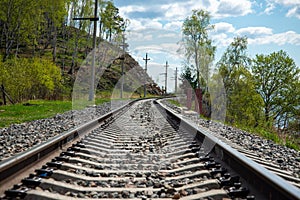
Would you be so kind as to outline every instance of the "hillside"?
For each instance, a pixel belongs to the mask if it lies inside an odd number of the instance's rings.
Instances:
[[[84,66],[87,61],[91,62],[92,42],[92,36],[84,31],[81,31],[73,27],[65,26],[57,35],[55,42],[54,43],[54,38],[43,38],[39,40],[39,46],[31,45],[18,46],[18,50],[15,46],[13,50],[19,59],[24,58],[29,59],[36,58],[53,61],[60,69],[62,78],[61,81],[63,88],[58,90],[57,94],[45,98],[52,99],[60,99],[71,98],[73,87],[77,77],[78,71]],[[96,57],[100,60],[106,57],[112,58],[108,64],[102,66],[101,76],[96,77],[99,81],[96,92],[99,98],[104,96],[100,94],[105,92],[105,97],[111,96],[112,91],[120,90],[120,83],[118,83],[121,77],[121,66],[123,54],[118,44],[114,45],[97,37],[97,47],[102,46],[108,49],[112,49],[116,52],[101,52],[101,50],[97,52]],[[124,84],[124,93],[133,94],[126,97],[134,96],[136,97],[143,96],[143,85],[145,77],[147,81],[147,94],[160,95],[162,92],[155,82],[146,74],[143,69],[132,57],[132,56],[126,53],[124,63],[124,71],[125,75]],[[32,97],[26,97],[20,100],[13,95],[7,83],[6,88],[12,95],[16,101],[22,101]],[[36,97],[40,99],[44,97]],[[21,66],[23,61],[20,61]]]
[[[157,85],[145,72],[143,68],[139,65],[137,61],[133,59],[131,55],[125,53],[124,66],[124,85],[123,87],[125,92],[134,92],[138,95],[143,96],[143,84],[146,77],[147,93],[154,95],[161,95],[162,93],[161,89]],[[113,62],[109,67],[107,67],[100,79],[99,83],[97,87],[98,91],[105,90],[110,90],[110,91],[116,87],[120,87],[120,82],[122,72],[121,71],[122,58],[116,58]]]

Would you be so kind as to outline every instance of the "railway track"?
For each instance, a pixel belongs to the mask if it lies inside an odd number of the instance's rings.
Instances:
[[[77,138],[67,149],[49,160],[40,168],[35,168],[33,173],[26,175],[21,182],[6,190],[1,199],[109,199],[299,199],[299,190],[229,146],[225,144],[206,130],[200,130],[166,108],[157,101],[151,100],[142,100],[123,107],[85,125],[62,135],[34,149],[0,164],[0,174],[2,185],[4,179],[9,179],[24,166],[57,148],[62,148],[69,145],[68,141]]]

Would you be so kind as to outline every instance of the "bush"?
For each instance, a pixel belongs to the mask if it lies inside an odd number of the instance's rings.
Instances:
[[[15,101],[19,102],[30,99],[55,99],[59,98],[62,89],[60,68],[58,67],[52,62],[48,60],[36,58],[31,59],[24,58],[20,59],[11,59],[0,63],[0,84],[4,85],[7,92]]]

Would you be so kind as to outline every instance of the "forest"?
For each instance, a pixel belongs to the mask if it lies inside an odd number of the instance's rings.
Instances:
[[[0,0],[0,78],[1,90],[3,93],[3,99],[0,103],[5,104],[9,101],[14,102],[21,102],[30,99],[60,99],[70,97],[73,83],[75,78],[75,74],[84,59],[92,49],[93,20],[72,20],[75,18],[89,18],[94,17],[95,0],[38,0],[34,1],[30,0]],[[97,23],[99,36],[97,40],[104,40],[110,42],[120,39],[120,34],[124,32],[129,22],[119,15],[119,11],[112,1],[98,1],[98,12],[99,22]]]
[[[193,89],[200,88],[203,95],[203,116],[210,118],[212,109],[219,110],[225,108],[218,108],[219,104],[212,105],[210,98],[211,96],[209,88],[215,85],[224,85],[224,94],[222,94],[226,100],[226,110],[225,123],[243,128],[250,131],[260,132],[264,136],[277,142],[282,141],[287,145],[293,147],[293,143],[299,146],[300,122],[300,68],[295,63],[293,59],[283,50],[266,54],[257,54],[253,59],[247,55],[247,37],[235,37],[224,53],[219,61],[217,61],[211,76],[211,72],[215,54],[216,48],[209,36],[209,32],[215,28],[210,22],[210,16],[208,12],[204,10],[194,10],[191,16],[187,17],[183,23],[182,29],[183,35],[182,43],[180,51],[185,55],[184,69],[181,75],[183,82],[182,88],[185,89],[189,84]],[[220,78],[221,82],[217,82]]]

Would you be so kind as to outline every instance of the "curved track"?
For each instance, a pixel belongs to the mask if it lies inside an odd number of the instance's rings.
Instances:
[[[28,199],[71,199],[75,198],[86,199],[255,199],[298,199],[299,190],[295,187],[288,184],[278,177],[222,142],[206,130],[200,130],[165,108],[156,101],[150,100],[141,100],[106,115],[86,125],[62,135],[38,147],[34,150],[24,153],[22,158],[16,157],[0,165],[1,179],[9,177],[8,173],[13,174],[18,171],[21,165],[25,165],[41,156],[42,152],[47,152],[62,145],[73,138],[79,137],[78,141],[58,156],[54,157],[45,165],[23,179],[21,183],[7,190],[2,198],[7,199],[23,198]]]

